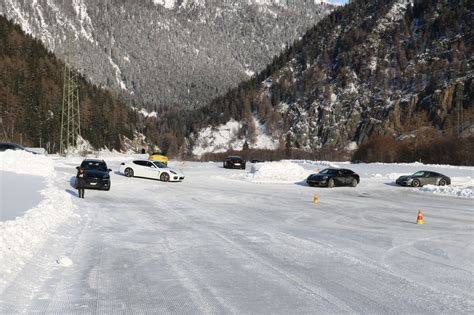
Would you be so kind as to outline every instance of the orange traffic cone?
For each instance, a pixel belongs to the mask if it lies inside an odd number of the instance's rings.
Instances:
[[[313,203],[316,204],[318,203],[318,195],[314,195],[313,199]]]
[[[418,215],[417,219],[416,224],[424,224],[423,217],[421,210],[418,211]]]

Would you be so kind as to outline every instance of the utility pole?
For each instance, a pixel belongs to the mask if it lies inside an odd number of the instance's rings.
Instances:
[[[78,137],[80,136],[80,124],[79,89],[79,73],[73,67],[73,63],[75,55],[76,41],[70,35],[67,39],[66,56],[64,69],[63,90],[62,112],[61,121],[60,154],[65,154],[69,152],[76,146]]]

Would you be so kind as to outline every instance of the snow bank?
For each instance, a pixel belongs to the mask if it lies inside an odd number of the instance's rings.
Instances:
[[[405,166],[422,167],[450,169],[465,170],[473,171],[474,167],[470,166],[462,166],[446,164],[427,164],[419,162],[403,163],[394,163],[378,162],[375,162],[371,163],[367,163],[368,165],[379,166]]]
[[[448,195],[452,196],[470,198],[474,198],[474,186],[467,187],[453,186],[440,186],[430,185],[426,185],[418,189],[421,192],[426,192],[443,195]]]
[[[252,182],[271,183],[293,183],[301,181],[305,179],[311,172],[305,169],[299,165],[290,161],[284,161],[280,162],[276,162],[258,163],[252,166],[249,172],[245,174],[241,179]]]
[[[54,171],[53,161],[49,157],[42,155],[36,155],[23,151],[17,151],[7,150],[7,151],[0,153],[0,170],[13,172],[21,174],[27,174],[31,175],[44,176],[44,177],[52,175]]]
[[[379,173],[373,173],[369,176],[373,178],[386,179],[395,180],[401,176],[405,175],[409,175],[410,174],[398,173],[387,173],[383,174]]]
[[[337,162],[337,164],[335,162],[325,161],[321,161],[303,160],[288,160],[291,162],[301,164],[307,164],[312,166],[316,166],[319,168],[330,168],[328,167],[335,168],[340,168],[340,167],[338,164],[347,164],[349,162]]]
[[[7,151],[0,154],[0,170],[24,174],[38,175],[45,178],[46,188],[40,191],[43,196],[43,200],[37,205],[28,211],[22,216],[10,221],[0,222],[0,255],[2,263],[2,272],[0,275],[0,294],[4,290],[17,274],[36,252],[45,242],[58,226],[73,214],[74,207],[71,196],[64,190],[59,190],[53,181],[57,180],[52,159],[41,155],[35,155],[21,151]]]

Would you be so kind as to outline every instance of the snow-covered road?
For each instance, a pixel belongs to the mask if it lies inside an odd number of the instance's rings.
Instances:
[[[183,183],[167,183],[112,174],[112,189],[108,192],[86,190],[85,199],[78,199],[70,181],[80,160],[56,159],[55,164],[57,190],[69,192],[76,208],[71,216],[61,224],[2,292],[0,309],[5,313],[25,312],[104,314],[137,313],[322,313],[358,312],[363,313],[474,313],[474,307],[474,219],[473,199],[444,196],[393,186],[385,175],[363,177],[378,171],[358,166],[363,182],[356,188],[317,189],[296,183],[257,183],[243,180],[241,170],[226,170],[216,163],[175,163],[187,175]],[[450,175],[448,167],[440,170],[451,176],[460,176],[473,170],[453,169]],[[425,225],[414,225],[419,208],[424,213]],[[395,173],[416,167],[399,166],[397,170],[382,164],[381,167]],[[113,171],[118,169],[119,159],[106,160]],[[319,204],[313,204],[314,193],[319,195]],[[306,169],[314,169],[315,165],[303,164]]]

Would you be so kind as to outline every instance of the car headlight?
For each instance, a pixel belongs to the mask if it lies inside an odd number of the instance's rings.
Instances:
[[[177,175],[177,173],[175,171],[171,170],[170,171],[171,173]]]
[[[327,176],[323,176],[322,179],[327,179],[329,177]]]

